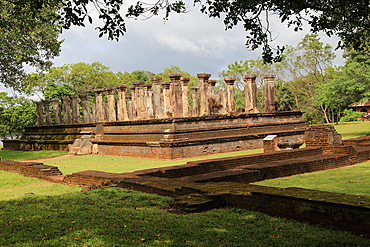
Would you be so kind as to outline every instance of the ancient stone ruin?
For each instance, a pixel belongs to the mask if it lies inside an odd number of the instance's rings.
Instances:
[[[292,143],[303,142],[303,134],[308,125],[303,121],[301,111],[275,112],[274,87],[274,75],[263,76],[266,83],[265,97],[266,101],[264,112],[260,113],[257,108],[257,90],[254,75],[245,75],[245,108],[244,112],[237,112],[235,105],[234,92],[235,77],[224,78],[227,88],[221,88],[215,91],[216,80],[209,80],[211,74],[201,73],[197,75],[200,83],[198,87],[188,87],[190,78],[182,77],[181,73],[169,73],[170,81],[162,82],[162,77],[151,78],[151,84],[146,84],[142,81],[135,81],[128,94],[126,85],[122,85],[94,90],[95,99],[93,103],[89,94],[73,95],[59,99],[45,100],[37,103],[38,126],[26,128],[21,140],[4,140],[4,149],[39,150],[55,150],[68,151],[72,154],[85,154],[92,153],[106,155],[115,155],[164,159],[175,159],[250,149],[263,148],[262,140],[268,135],[276,135],[278,142]],[[192,108],[188,100],[191,93],[192,103]]]

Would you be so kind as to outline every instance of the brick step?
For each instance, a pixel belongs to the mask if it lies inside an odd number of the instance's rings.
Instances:
[[[65,176],[66,178],[66,175],[65,175],[55,175],[51,176],[48,176],[48,180],[49,179],[52,181],[62,182]]]
[[[287,160],[277,161],[239,166],[232,169],[201,174],[192,175],[180,178],[177,178],[177,180],[189,182],[235,182],[248,183],[260,181],[267,179],[271,179],[279,177],[289,176],[293,175],[322,170],[339,167],[345,165],[348,158],[347,155],[317,155]]]
[[[220,181],[229,182],[243,182],[248,181],[249,184],[249,182],[260,181],[260,172],[257,170],[235,169],[232,169],[228,170],[218,171],[212,172],[199,174],[176,178],[176,180],[190,182],[198,182],[202,183],[207,182],[222,182]]]
[[[305,157],[318,155],[322,153],[322,150],[319,148],[303,148],[305,149],[287,150],[279,151],[272,153],[261,153],[228,157],[203,160],[195,161],[191,161],[184,165],[180,165],[172,167],[166,167],[156,168],[144,171],[142,174],[136,173],[135,175],[141,176],[145,175],[150,176],[170,178],[180,178],[182,177],[196,175],[228,170],[235,169],[241,165],[258,164],[275,161],[292,159],[296,157]]]

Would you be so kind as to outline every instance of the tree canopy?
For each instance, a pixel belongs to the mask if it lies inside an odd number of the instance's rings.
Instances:
[[[38,71],[44,71],[49,68],[51,64],[50,60],[59,54],[62,41],[58,41],[60,29],[55,23],[56,19],[55,10],[59,5],[53,5],[45,6],[40,9],[36,3],[31,1],[6,1],[0,1],[0,83],[19,91],[22,87],[22,83],[26,75],[24,64],[34,68]]]
[[[271,47],[271,42],[274,38],[270,24],[270,15],[277,15],[281,22],[297,31],[301,30],[305,21],[310,27],[312,32],[324,32],[330,36],[334,34],[338,35],[346,45],[351,44],[355,50],[361,50],[363,41],[368,36],[370,28],[370,2],[366,0],[324,0],[320,1],[302,0],[297,1],[285,0],[193,0],[193,5],[199,5],[202,13],[206,14],[211,18],[222,18],[226,29],[230,29],[238,24],[242,24],[246,32],[246,47],[254,50],[262,46],[263,53],[262,57],[265,62],[281,61],[284,47]],[[95,8],[99,14],[99,19],[103,21],[103,25],[97,28],[100,36],[107,35],[109,39],[117,39],[126,32],[124,17],[121,11],[123,0],[32,0],[28,1],[18,0],[4,0],[5,4],[14,4],[14,13],[22,13],[26,8],[32,17],[40,14],[44,8],[52,8],[58,5],[57,20],[63,29],[68,29],[71,25],[84,26],[86,21],[92,23],[91,8]],[[128,8],[126,16],[136,18],[144,15],[146,18],[164,13],[164,18],[168,20],[170,13],[182,13],[188,11],[188,4],[192,4],[182,0],[158,0],[154,3],[147,3],[140,1]],[[55,17],[55,13],[50,13],[40,19],[47,21]]]

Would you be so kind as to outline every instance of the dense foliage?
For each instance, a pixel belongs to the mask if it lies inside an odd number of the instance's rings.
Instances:
[[[36,115],[36,104],[32,100],[22,97],[9,97],[5,92],[0,92],[0,137],[18,138],[22,135],[23,131],[26,126],[34,126],[37,120]]]
[[[33,1],[12,1],[4,0],[0,2],[0,82],[6,86],[11,87],[16,90],[23,90],[23,81],[26,76],[25,65],[35,68],[38,71],[46,71],[51,65],[50,60],[59,54],[62,41],[58,41],[60,29],[55,23],[56,19],[54,10],[58,8],[58,5],[52,4],[35,12],[36,3],[29,3]]]

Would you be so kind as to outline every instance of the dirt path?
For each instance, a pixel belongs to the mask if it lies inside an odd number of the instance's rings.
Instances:
[[[74,157],[76,155],[65,155],[63,156],[55,157],[47,158],[39,159],[25,160],[21,162],[39,162],[51,160],[65,159],[66,158]]]

